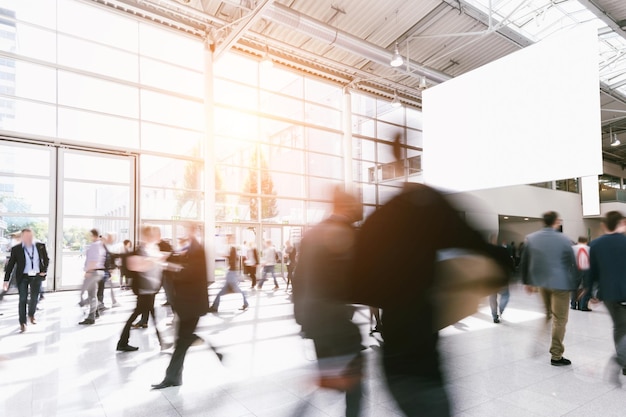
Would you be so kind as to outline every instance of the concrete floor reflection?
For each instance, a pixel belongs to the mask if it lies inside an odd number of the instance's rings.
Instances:
[[[26,334],[18,334],[16,296],[8,296],[0,307],[0,415],[9,417],[60,416],[134,417],[189,416],[244,417],[341,416],[344,411],[343,394],[317,388],[313,382],[315,373],[314,350],[309,341],[303,341],[292,317],[292,306],[285,291],[248,291],[251,307],[247,312],[239,312],[241,297],[236,295],[225,296],[218,315],[208,315],[201,319],[198,333],[225,355],[221,364],[206,344],[192,348],[187,358],[183,387],[150,392],[150,384],[158,382],[169,360],[169,354],[161,352],[153,328],[132,331],[131,344],[141,347],[137,353],[115,353],[115,346],[124,322],[134,307],[134,297],[129,291],[119,292],[122,306],[105,312],[95,326],[81,327],[76,324],[82,317],[76,292],[48,294],[38,315],[39,325],[30,325]],[[501,325],[492,324],[488,304],[484,304],[478,313],[442,331],[441,348],[445,361],[449,388],[456,417],[482,416],[622,416],[626,414],[625,392],[608,381],[607,366],[613,353],[610,319],[602,306],[596,306],[592,313],[571,312],[565,343],[567,355],[573,362],[573,367],[557,368],[549,366],[548,334],[544,329],[540,301],[515,288]],[[380,417],[400,415],[386,390],[378,364],[378,340],[369,336],[369,311],[365,309],[357,311],[356,319],[363,332],[367,370],[364,416]],[[165,308],[158,307],[159,327],[169,339],[173,338]],[[213,295],[221,286],[215,285],[210,288]],[[104,301],[110,303],[108,291]],[[157,298],[158,306],[165,300]]]

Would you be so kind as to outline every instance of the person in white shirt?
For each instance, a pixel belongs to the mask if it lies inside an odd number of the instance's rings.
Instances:
[[[262,262],[263,269],[262,272],[260,280],[259,278],[258,288],[261,289],[264,283],[267,279],[267,274],[271,274],[275,285],[274,290],[280,289],[276,277],[275,272],[275,268],[277,255],[276,250],[271,241],[267,240],[265,243],[265,250],[263,251]]]
[[[81,300],[78,305],[82,306],[89,305],[89,313],[87,317],[78,324],[82,325],[93,325],[98,315],[97,308],[97,300],[96,295],[99,281],[103,279],[104,275],[104,267],[106,255],[106,251],[100,237],[98,230],[92,229],[89,235],[92,241],[87,250],[85,256],[85,264],[84,269],[85,273],[84,280],[81,291]],[[87,300],[82,298],[83,291],[87,291]]]
[[[587,312],[592,311],[588,305],[592,295],[592,285],[590,277],[590,248],[588,245],[588,238],[580,236],[578,240],[578,244],[574,245],[573,248],[576,259],[576,263],[579,276],[580,289],[572,292],[570,305],[572,310],[578,310]]]

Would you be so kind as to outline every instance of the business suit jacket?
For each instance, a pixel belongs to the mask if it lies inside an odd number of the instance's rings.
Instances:
[[[300,257],[293,282],[294,315],[297,323],[301,325],[306,337],[313,339],[316,343],[318,357],[338,356],[357,353],[361,350],[361,334],[359,328],[351,321],[353,308],[346,305],[349,295],[350,276],[352,272],[356,234],[354,228],[345,220],[336,216],[332,216],[307,232],[302,240]]]
[[[206,263],[206,255],[204,249],[196,239],[192,238],[188,249],[185,254],[181,256],[179,260],[183,268],[173,280],[174,288],[174,304],[176,307],[176,312],[182,320],[198,317],[205,315],[209,311],[208,290],[208,277]]]
[[[5,273],[4,282],[9,281],[12,271],[16,268],[17,283],[19,284],[23,278],[23,274],[26,264],[26,257],[22,244],[17,244],[11,250],[10,257],[5,267]],[[49,259],[45,244],[41,243],[35,243],[35,247],[38,252],[39,258],[39,269],[42,274],[47,274],[49,263]],[[42,279],[45,279],[46,275],[42,275]]]
[[[551,228],[545,228],[528,236],[522,257],[521,264],[522,279],[525,284],[555,290],[574,290],[578,288],[576,260],[571,243],[567,237]]]

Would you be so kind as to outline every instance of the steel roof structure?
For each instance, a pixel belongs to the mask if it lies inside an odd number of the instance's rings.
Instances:
[[[421,103],[421,89],[465,73],[575,25],[593,25],[598,29],[599,49],[598,61],[601,82],[599,88],[602,107],[602,136],[605,159],[624,164],[626,160],[626,1],[620,0],[314,0],[91,0],[188,32],[205,39],[211,46],[217,59],[226,51],[233,49],[260,57],[267,51],[275,62],[329,79],[351,88],[369,92],[392,99],[396,91],[400,99],[407,104],[420,107]],[[397,46],[406,63],[397,69],[388,65]],[[615,132],[625,146],[611,147],[609,131]]]

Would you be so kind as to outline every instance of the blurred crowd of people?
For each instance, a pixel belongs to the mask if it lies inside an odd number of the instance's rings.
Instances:
[[[112,270],[120,269],[120,285],[133,291],[137,302],[122,330],[115,349],[120,352],[132,352],[140,349],[130,343],[132,328],[147,328],[150,315],[162,350],[174,349],[163,380],[151,388],[158,389],[181,385],[185,355],[190,346],[204,342],[195,332],[200,316],[219,312],[221,297],[232,292],[241,295],[243,312],[250,307],[246,291],[241,289],[242,276],[250,277],[252,291],[260,290],[271,275],[275,291],[280,288],[275,266],[280,263],[287,265],[286,290],[292,285],[295,321],[301,326],[303,336],[313,341],[317,358],[319,387],[345,392],[346,416],[359,416],[362,408],[364,364],[362,332],[353,319],[356,305],[370,306],[370,333],[381,333],[382,366],[387,386],[401,411],[408,416],[450,416],[451,410],[437,347],[439,330],[476,311],[480,298],[488,297],[494,323],[499,323],[510,299],[509,282],[517,270],[529,294],[539,293],[545,309],[546,323],[551,323],[550,365],[567,367],[572,362],[564,356],[564,341],[570,309],[590,312],[590,303],[602,299],[613,321],[617,365],[626,376],[626,219],[618,212],[608,212],[603,220],[604,235],[592,241],[582,236],[575,245],[561,232],[561,219],[555,211],[543,214],[544,228],[527,236],[524,242],[497,245],[496,235],[489,242],[469,226],[444,196],[427,186],[411,185],[363,221],[363,207],[356,197],[341,189],[334,190],[332,215],[308,231],[297,246],[288,241],[280,252],[269,239],[260,253],[252,241],[238,246],[235,235],[228,235],[225,254],[228,268],[222,287],[210,305],[208,291],[207,253],[196,236],[197,228],[191,224],[175,245],[162,238],[159,226],[142,225],[137,246],[125,240],[121,251],[111,251],[116,236],[91,229],[84,261],[84,276],[78,305],[86,311],[80,326],[94,325],[106,308],[104,301],[106,284],[111,288],[111,307],[119,306],[112,283]],[[12,249],[6,266],[4,292],[13,280],[19,292],[18,313],[21,333],[36,322],[37,305],[50,261],[44,244],[35,241],[31,230],[24,229]],[[172,344],[162,337],[155,315],[155,296],[162,288],[174,317],[176,336]],[[453,249],[458,252],[444,261],[440,254]]]

